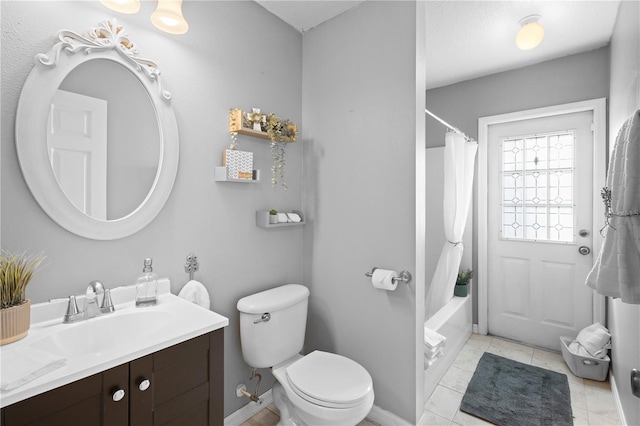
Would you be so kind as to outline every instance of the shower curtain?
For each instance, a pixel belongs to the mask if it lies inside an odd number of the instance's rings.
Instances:
[[[472,197],[475,158],[478,146],[476,142],[466,142],[465,136],[454,132],[448,132],[445,139],[444,162],[444,199],[443,204],[445,233],[447,240],[444,245],[436,267],[428,292],[426,303],[426,318],[430,317],[453,298],[454,288],[464,248],[462,243],[462,239]]]

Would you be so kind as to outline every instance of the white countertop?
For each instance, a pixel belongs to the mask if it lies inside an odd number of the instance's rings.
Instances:
[[[67,301],[49,302],[31,305],[31,325],[28,335],[23,339],[0,347],[0,357],[7,351],[17,348],[28,348],[32,347],[42,350],[48,350],[48,343],[53,335],[62,331],[73,333],[72,327],[84,327],[82,336],[91,331],[93,327],[104,330],[109,320],[114,320],[122,326],[123,321],[135,321],[136,316],[147,315],[154,320],[159,317],[163,323],[149,328],[149,331],[136,331],[142,338],[128,336],[125,344],[116,337],[112,345],[108,340],[111,336],[96,336],[78,338],[78,350],[67,346],[63,355],[67,360],[65,365],[13,390],[0,392],[0,407],[5,407],[11,404],[131,361],[190,339],[227,326],[229,322],[227,318],[189,302],[169,292],[169,281],[163,278],[159,283],[159,293],[157,305],[139,308],[135,306],[135,286],[122,287],[111,289],[111,296],[116,310],[112,313],[70,324],[63,324],[62,320],[67,306]],[[107,344],[99,350],[87,350],[88,341],[107,338]],[[78,305],[82,310],[83,298],[78,296]],[[56,355],[60,355],[60,348],[50,350]]]

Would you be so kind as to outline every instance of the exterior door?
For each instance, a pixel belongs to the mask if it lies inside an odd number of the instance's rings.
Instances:
[[[55,95],[50,110],[47,140],[51,164],[58,183],[69,200],[82,212],[96,219],[107,220],[107,101],[70,92],[58,90]]]
[[[492,125],[488,128],[487,151],[487,213],[488,217],[487,246],[488,331],[492,334],[559,351],[559,336],[574,336],[593,321],[592,290],[585,285],[585,279],[593,263],[592,246],[592,212],[593,137],[592,133],[593,111],[580,112]]]

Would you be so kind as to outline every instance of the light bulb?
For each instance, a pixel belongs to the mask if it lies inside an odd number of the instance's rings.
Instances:
[[[106,7],[117,12],[125,14],[132,14],[137,13],[140,9],[141,5],[139,0],[100,0],[100,3]]]
[[[519,49],[524,50],[530,50],[540,45],[544,38],[544,28],[538,21],[541,15],[530,15],[521,20],[519,23],[521,27],[516,36],[516,44]]]
[[[183,34],[187,32],[189,27],[187,22],[183,16],[181,8],[182,4],[182,0],[158,0],[158,6],[151,16],[152,23],[160,30],[173,34]]]

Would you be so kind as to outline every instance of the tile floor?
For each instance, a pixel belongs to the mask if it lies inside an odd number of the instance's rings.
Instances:
[[[271,404],[266,408],[257,413],[253,417],[241,424],[241,426],[276,426],[280,418],[279,415],[279,411],[275,405]],[[365,419],[356,426],[381,426],[377,424],[366,419]]]
[[[483,353],[490,352],[511,359],[562,373],[567,375],[571,392],[571,400],[575,426],[612,426],[621,424],[610,387],[609,382],[600,382],[579,378],[573,375],[566,365],[560,354],[526,346],[495,337],[474,334],[470,338],[425,405],[425,413],[419,426],[458,426],[490,425],[490,423],[461,412],[459,407],[467,386]],[[275,426],[279,420],[279,414],[275,405],[270,405],[245,422],[240,426]],[[366,419],[357,426],[377,426],[377,424]]]
[[[487,425],[492,424],[480,419],[469,415],[459,410],[460,403],[475,369],[484,352],[490,352],[513,360],[566,374],[568,379],[571,395],[571,402],[575,426],[611,426],[620,424],[614,399],[608,382],[601,382],[575,377],[566,365],[561,354],[527,346],[495,337],[473,334],[467,342],[425,405],[426,413],[419,426],[444,425],[448,426]]]

